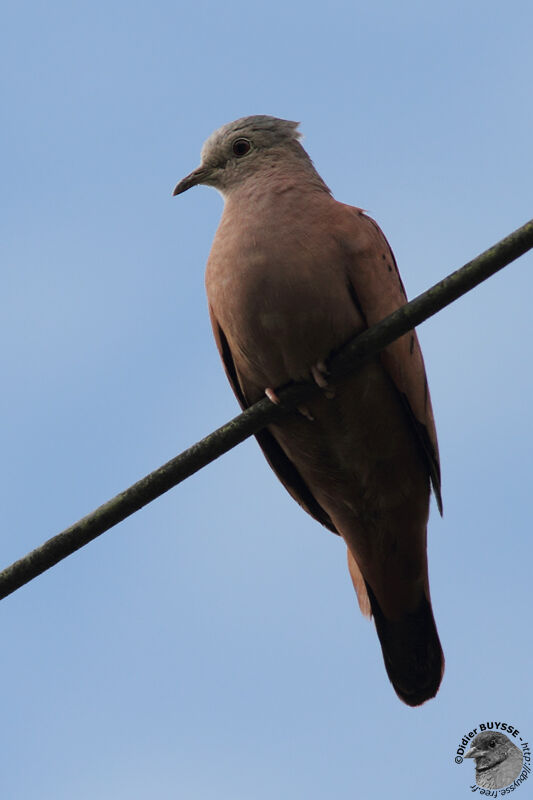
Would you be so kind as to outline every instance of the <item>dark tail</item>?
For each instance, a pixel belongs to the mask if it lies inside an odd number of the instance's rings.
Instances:
[[[411,706],[418,706],[436,695],[440,685],[444,669],[444,658],[430,603],[424,594],[417,609],[396,621],[388,620],[384,615],[370,586],[366,583],[367,590],[388,676],[397,694],[402,701]]]

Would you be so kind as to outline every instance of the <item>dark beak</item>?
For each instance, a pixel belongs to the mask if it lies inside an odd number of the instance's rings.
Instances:
[[[186,191],[193,186],[203,183],[209,175],[210,171],[207,167],[200,166],[195,170],[179,182],[175,187],[172,194],[175,196],[180,194]]]

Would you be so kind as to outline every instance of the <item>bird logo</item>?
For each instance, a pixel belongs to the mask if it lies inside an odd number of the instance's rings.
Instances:
[[[464,758],[471,758],[475,760],[475,779],[478,786],[487,789],[499,789],[507,786],[515,781],[523,767],[523,752],[504,734],[497,731],[488,730],[480,732],[473,740],[470,748],[465,754]]]

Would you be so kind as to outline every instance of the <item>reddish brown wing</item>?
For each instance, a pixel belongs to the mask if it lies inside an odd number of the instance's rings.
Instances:
[[[346,206],[347,214],[346,229],[341,233],[342,247],[350,253],[348,272],[354,301],[365,318],[368,326],[372,326],[408,301],[391,248],[377,223],[358,209]],[[428,469],[439,510],[442,514],[442,503],[440,485],[440,469],[437,436],[423,359],[416,331],[410,331],[381,352],[381,360],[401,396],[413,426],[427,459]]]

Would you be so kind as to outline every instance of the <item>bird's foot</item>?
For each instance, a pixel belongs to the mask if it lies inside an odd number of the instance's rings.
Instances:
[[[265,390],[265,394],[268,399],[273,403],[277,405],[281,405],[281,401],[273,388],[267,387]],[[314,418],[305,405],[298,405],[297,408],[298,412],[311,421],[314,421]]]
[[[281,405],[281,401],[273,388],[267,387],[264,392],[266,396],[270,401],[276,405]]]
[[[324,396],[328,399],[333,399],[335,396],[335,392],[333,388],[328,388],[329,384],[326,376],[330,374],[324,361],[322,360],[311,366],[311,374],[317,386],[324,390]]]
[[[329,375],[329,372],[324,361],[322,360],[311,366],[311,373],[313,378],[315,382],[320,388],[324,388],[328,386],[328,382],[326,376]]]
[[[300,404],[297,407],[298,412],[306,418],[311,421],[314,421],[315,419],[305,405]]]

